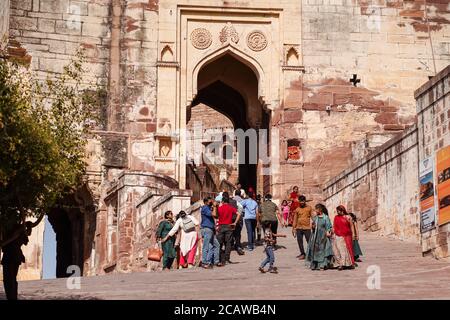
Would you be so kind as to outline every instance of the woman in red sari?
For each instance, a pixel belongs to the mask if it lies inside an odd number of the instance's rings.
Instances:
[[[293,189],[293,190],[290,194],[288,200],[292,201],[291,202],[290,205],[290,209],[288,217],[288,226],[292,226],[293,222],[294,213],[295,209],[299,207],[300,203],[299,205],[298,196],[299,196],[298,191],[298,186],[294,186]]]
[[[353,250],[353,240],[355,233],[354,229],[353,224],[349,217],[346,213],[346,210],[344,206],[341,205],[336,208],[337,214],[334,219],[333,227],[333,231],[335,235],[333,248],[335,256],[336,263],[338,264],[338,270],[342,270],[346,268],[354,269],[356,265],[355,264]]]

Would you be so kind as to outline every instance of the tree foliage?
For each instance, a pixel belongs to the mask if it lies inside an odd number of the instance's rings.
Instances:
[[[66,194],[74,191],[80,183],[85,169],[85,153],[86,135],[96,120],[96,107],[95,98],[104,93],[96,86],[86,87],[83,81],[83,65],[85,58],[81,50],[76,55],[64,69],[63,73],[56,77],[42,81],[26,68],[6,59],[0,59],[0,227],[4,231],[16,223],[23,223],[26,217],[39,217],[44,214],[60,199]],[[92,94],[86,94],[87,90]]]

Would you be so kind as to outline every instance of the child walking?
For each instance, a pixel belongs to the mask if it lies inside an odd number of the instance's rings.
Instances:
[[[265,221],[264,224],[265,231],[264,238],[264,251],[266,254],[266,258],[262,262],[258,270],[262,273],[266,273],[265,269],[264,269],[267,264],[269,264],[268,272],[273,273],[278,273],[277,269],[274,265],[275,260],[274,251],[275,237],[286,237],[286,235],[278,234],[274,234],[271,229],[271,221]]]

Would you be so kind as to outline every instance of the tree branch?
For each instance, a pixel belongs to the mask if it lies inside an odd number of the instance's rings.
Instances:
[[[31,228],[33,228],[37,226],[41,222],[45,215],[45,213],[41,213],[37,220],[33,223],[31,224]]]

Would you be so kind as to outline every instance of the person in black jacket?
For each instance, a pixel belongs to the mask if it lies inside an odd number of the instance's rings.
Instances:
[[[29,241],[28,238],[31,234],[31,222],[26,222],[25,224],[16,226],[14,233],[10,238],[11,239],[2,244],[3,256],[1,262],[3,266],[3,279],[6,296],[8,300],[18,300],[18,288],[17,277],[20,265],[25,262],[25,257],[21,249],[22,245],[27,245]]]

